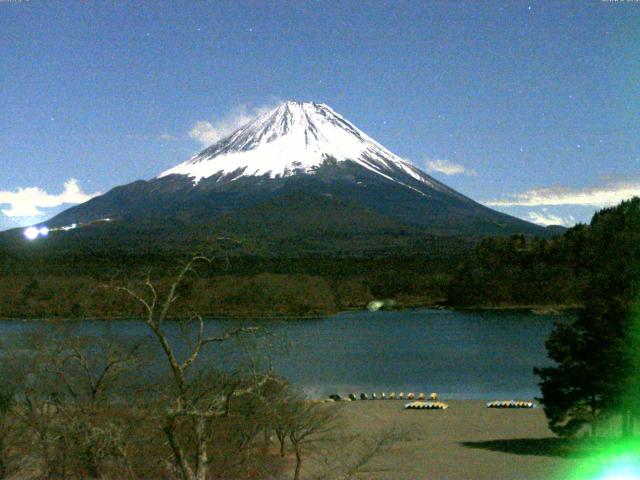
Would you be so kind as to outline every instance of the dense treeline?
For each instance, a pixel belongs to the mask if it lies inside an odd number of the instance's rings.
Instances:
[[[365,307],[373,299],[392,298],[405,307],[444,303],[452,265],[458,264],[473,247],[472,241],[454,238],[429,241],[410,252],[366,252],[350,256],[326,255],[270,256],[229,254],[224,245],[211,253],[216,261],[199,269],[197,278],[190,279],[184,293],[193,308],[205,315],[239,316],[290,315],[318,315]],[[62,251],[51,249],[44,242],[4,254],[0,248],[0,317],[24,318],[53,317],[106,317],[138,314],[129,304],[114,296],[105,296],[100,287],[120,278],[142,278],[149,275],[161,285],[165,284],[184,254],[163,252],[137,255],[129,251]]]
[[[350,309],[364,308],[371,300],[390,298],[400,307],[444,305],[464,307],[576,306],[582,304],[580,295],[585,279],[585,256],[589,226],[579,225],[559,236],[548,239],[518,235],[480,239],[426,236],[396,247],[332,253],[307,251],[301,247],[287,255],[244,251],[248,241],[220,237],[209,251],[217,260],[201,271],[186,293],[191,304],[205,315],[244,316],[287,315],[322,315]],[[97,246],[69,249],[67,244],[47,240],[36,244],[26,244],[15,241],[11,244],[0,244],[0,317],[93,317],[137,315],[128,305],[99,293],[99,287],[114,278],[150,276],[162,285],[175,267],[176,259],[185,258],[192,252],[164,250],[137,252],[125,248],[101,249]]]
[[[557,323],[546,344],[550,358],[555,361],[555,366],[538,369],[537,373],[541,378],[542,400],[551,430],[559,434],[573,436],[589,425],[592,438],[599,435],[599,426],[611,419],[620,417],[623,437],[632,437],[634,430],[634,424],[640,416],[640,356],[640,223],[640,198],[636,197],[617,206],[599,211],[593,218],[589,227],[572,233],[572,238],[580,243],[578,263],[582,266],[585,281],[581,299],[584,306],[574,323]]]
[[[364,308],[371,300],[378,298],[394,298],[404,306],[432,305],[444,301],[448,277],[446,273],[436,273],[423,274],[394,270],[382,271],[366,275],[338,276],[268,273],[218,275],[193,279],[183,287],[183,294],[190,306],[206,315],[238,316],[271,315],[322,315],[350,309]],[[108,282],[103,279],[87,276],[62,277],[57,275],[36,276],[14,275],[0,278],[0,317],[21,318],[112,317],[135,315],[141,313],[117,295],[105,295],[103,289]],[[167,284],[166,278],[154,277],[160,286]]]
[[[241,316],[270,315],[322,315],[344,310],[364,308],[372,299],[395,299],[399,307],[446,305],[467,307],[573,305],[578,304],[582,268],[580,256],[584,226],[580,226],[555,239],[527,239],[521,236],[485,239],[480,242],[453,240],[451,250],[447,250],[445,243],[413,253],[346,257],[334,256],[266,257],[256,255],[228,256],[219,251],[215,262],[202,269],[197,278],[191,279],[184,293],[192,306],[205,315]],[[99,288],[116,278],[152,276],[160,285],[165,284],[176,264],[176,254],[137,255],[118,251],[91,255],[76,254],[54,255],[38,252],[5,258],[0,271],[0,317],[106,317],[139,314],[120,299],[103,295]]]
[[[515,306],[538,305],[578,305],[582,303],[580,296],[585,279],[586,265],[584,260],[586,252],[588,227],[584,225],[577,225],[561,236],[550,239],[539,238],[527,239],[520,235],[484,239],[455,271],[448,289],[447,297],[450,304],[461,306]]]

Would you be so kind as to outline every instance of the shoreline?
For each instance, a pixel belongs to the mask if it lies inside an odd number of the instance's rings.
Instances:
[[[470,311],[529,311],[537,315],[560,315],[567,312],[581,310],[584,306],[572,304],[529,305],[463,306],[435,304],[403,306],[389,309],[382,309],[377,312],[399,312],[415,310]],[[218,315],[214,313],[202,313],[203,320],[239,320],[267,321],[274,320],[315,320],[324,319],[342,314],[368,312],[367,308],[363,307],[324,313],[312,314],[278,313],[257,313],[253,315]],[[127,316],[107,317],[95,317],[0,317],[0,321],[35,321],[54,322],[77,321],[143,321],[144,317]],[[167,319],[171,321],[181,321],[178,317]]]
[[[564,304],[556,305],[558,304],[543,305],[529,304],[527,305],[508,305],[486,306],[452,306],[448,309],[461,311],[470,310],[494,311],[511,310],[515,310],[520,311],[525,310],[529,310],[537,314],[552,314],[555,312],[563,312],[575,310],[582,310],[585,306],[578,304]]]

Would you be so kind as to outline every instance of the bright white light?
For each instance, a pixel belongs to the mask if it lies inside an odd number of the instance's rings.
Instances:
[[[48,236],[49,232],[49,231],[48,227],[44,226],[46,227],[41,227],[38,232],[39,232],[40,235],[44,236]]]
[[[39,236],[40,232],[39,228],[33,227],[29,227],[25,229],[23,233],[25,237],[29,240],[34,240]]]
[[[606,473],[602,480],[639,480],[640,478],[637,473],[626,471],[619,471],[613,472]]]
[[[624,458],[616,464],[608,468],[599,479],[602,480],[640,480],[640,466],[632,459],[628,458]]]

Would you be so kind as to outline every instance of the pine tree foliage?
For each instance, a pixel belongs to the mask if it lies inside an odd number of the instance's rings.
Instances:
[[[640,289],[640,198],[634,198],[615,207],[602,210],[594,216],[590,225],[581,235],[582,262],[587,280],[582,292],[583,309],[573,324],[558,323],[546,343],[549,357],[557,363],[554,367],[535,369],[541,380],[542,402],[552,430],[561,435],[573,435],[586,425],[590,425],[592,434],[597,434],[597,426],[603,419],[620,414],[623,419],[623,433],[630,433],[633,418],[639,414],[640,382],[640,319],[638,306]]]

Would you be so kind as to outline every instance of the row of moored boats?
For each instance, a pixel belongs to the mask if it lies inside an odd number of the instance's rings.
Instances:
[[[535,403],[528,401],[504,400],[498,400],[487,403],[487,408],[535,408]]]
[[[388,393],[382,392],[378,394],[374,393],[369,394],[365,393],[361,393],[357,397],[355,393],[350,393],[347,397],[343,397],[337,394],[333,394],[329,396],[329,399],[335,401],[346,401],[367,400],[418,400],[423,401],[427,400],[427,396],[423,393],[419,393],[417,396],[411,392],[407,393],[401,392],[397,394],[394,392]],[[437,393],[431,393],[428,397],[428,401],[435,401],[439,398]]]
[[[434,402],[430,401],[416,401],[405,404],[404,409],[420,410],[424,409],[429,410],[444,410],[448,408],[448,404],[438,401]]]
[[[423,393],[419,393],[417,396],[412,392],[407,393],[401,392],[397,394],[394,392],[388,393],[383,392],[379,393],[360,393],[358,397],[354,392],[345,397],[335,394],[329,396],[329,401],[345,401],[368,400],[412,400],[412,402],[405,404],[405,409],[414,409],[443,410],[448,408],[448,404],[438,401],[438,393],[431,393],[428,397]],[[522,408],[536,408],[535,403],[530,401],[508,400],[497,400],[486,403],[487,408],[505,409]]]

